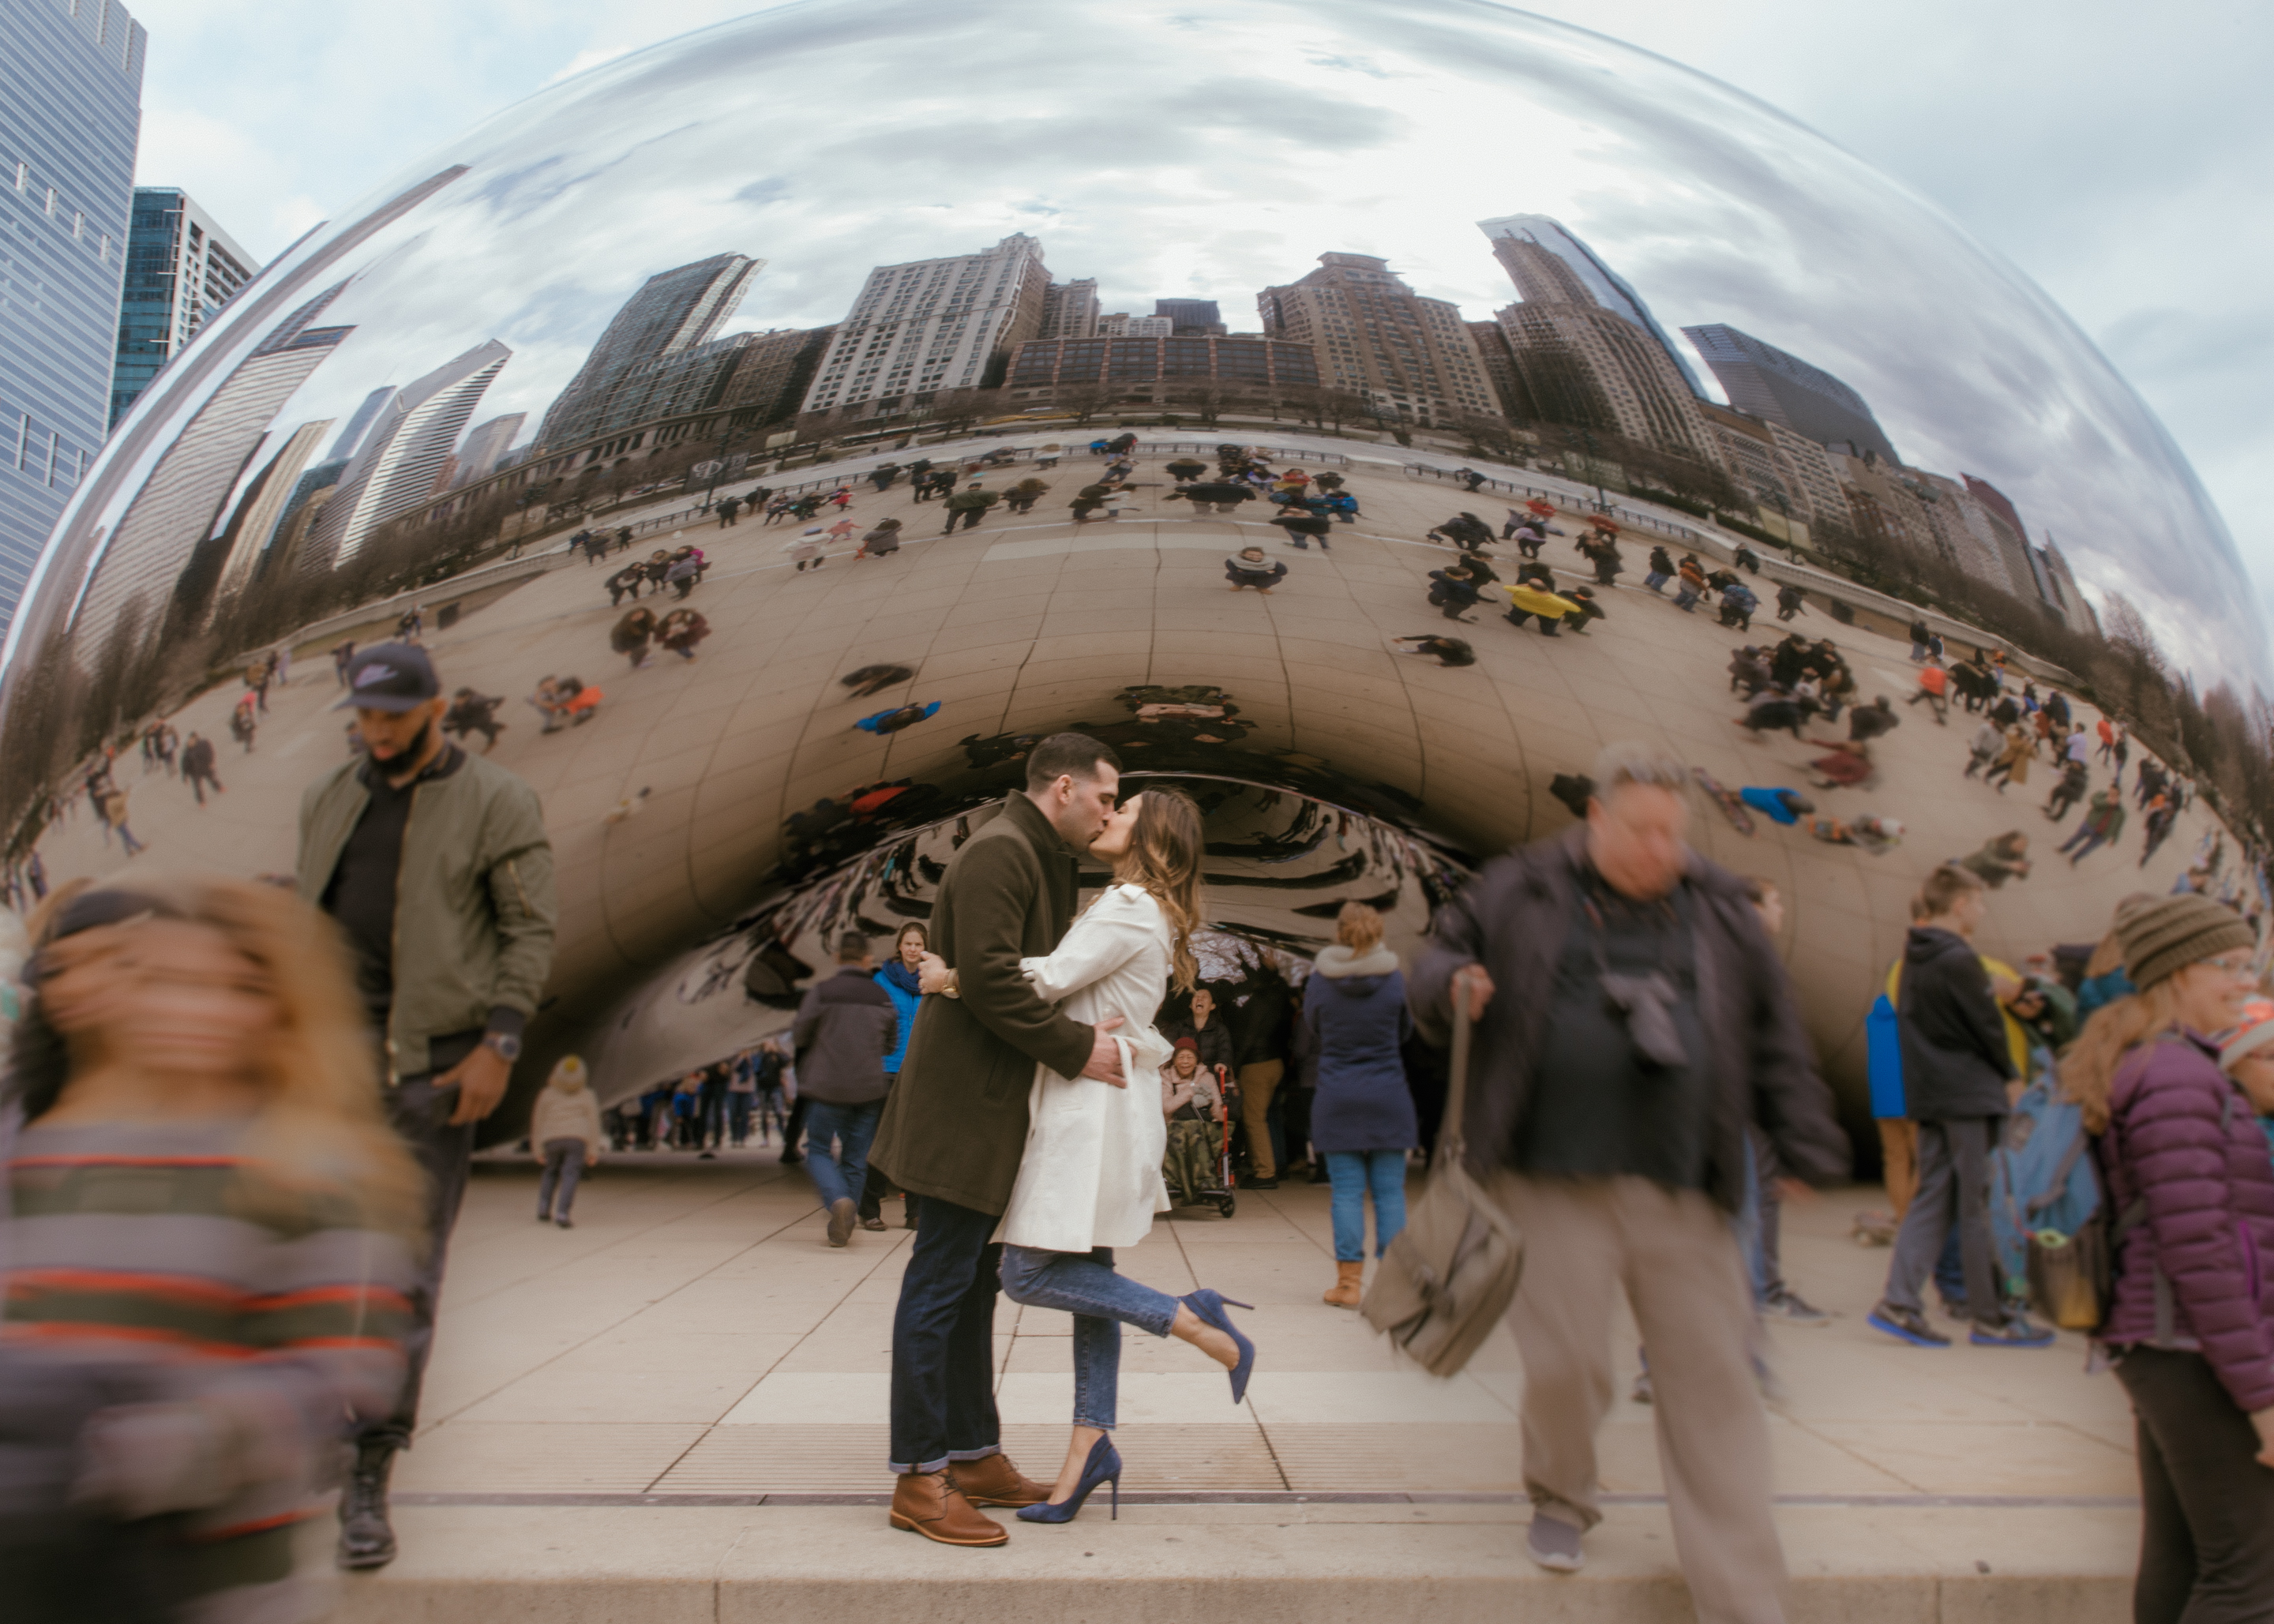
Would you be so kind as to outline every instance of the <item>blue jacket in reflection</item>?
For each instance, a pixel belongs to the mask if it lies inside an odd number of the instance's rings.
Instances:
[[[941,709],[941,702],[933,702],[926,705],[912,704],[881,711],[860,719],[854,725],[857,727],[881,735],[889,734],[930,718]]]

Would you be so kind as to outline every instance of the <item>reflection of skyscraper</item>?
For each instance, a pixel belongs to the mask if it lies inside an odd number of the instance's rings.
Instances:
[[[1525,391],[1542,419],[1614,432],[1628,439],[1715,461],[1719,443],[1699,411],[1696,380],[1634,290],[1561,224],[1545,216],[1517,215],[1480,222],[1523,299],[1496,312]]]
[[[1160,298],[1156,300],[1155,316],[1171,319],[1175,335],[1186,336],[1225,334],[1226,329],[1216,301],[1186,298]]]
[[[733,313],[764,262],[736,253],[724,253],[653,275],[619,310],[590,352],[584,364],[548,410],[536,441],[540,446],[562,446],[590,438],[604,431],[596,425],[612,416],[612,395],[621,379],[630,368],[705,344]]]
[[[350,417],[331,449],[328,460],[344,462],[350,461],[361,447],[372,425],[395,393],[395,386],[388,385],[371,391]]]
[[[1416,295],[1379,257],[1331,252],[1319,256],[1320,267],[1291,284],[1266,289],[1257,296],[1264,333],[1268,337],[1311,344],[1318,353],[1321,379],[1330,388],[1358,394],[1381,412],[1423,425],[1444,422],[1465,411],[1498,417],[1500,407],[1476,349],[1456,304]]]
[[[458,454],[459,466],[453,484],[461,485],[486,477],[498,464],[526,422],[526,413],[515,413],[491,419],[471,431]]]
[[[45,2],[0,8],[0,241],[5,244],[10,306],[0,317],[0,628],[9,622],[44,544],[87,464],[104,441],[136,154],[146,34],[121,5]]]
[[[170,357],[258,271],[258,265],[184,192],[175,188],[137,188],[126,246],[126,265],[109,419],[113,426]]]
[[[1739,410],[1788,428],[1824,445],[1850,445],[1857,455],[1869,451],[1890,462],[1901,461],[1863,396],[1832,374],[1733,327],[1718,324],[1683,328]]]
[[[297,490],[310,458],[333,425],[332,419],[320,419],[301,425],[257,477],[257,485],[246,491],[230,526],[231,544],[222,563],[216,601],[224,601],[257,577],[259,564]]]
[[[1050,284],[1046,290],[1043,320],[1037,336],[1043,338],[1088,338],[1095,335],[1100,308],[1096,278],[1079,279],[1064,284]]]
[[[356,554],[373,530],[432,496],[437,477],[481,396],[512,355],[507,347],[493,339],[461,355],[399,390],[381,413],[314,528],[301,560],[305,568],[335,568]]]
[[[1479,222],[1525,304],[1562,303],[1597,305],[1645,330],[1658,345],[1692,396],[1703,397],[1698,377],[1630,283],[1616,274],[1581,239],[1550,216],[1526,214],[1490,219]]]
[[[142,600],[145,634],[157,634],[165,614],[198,625],[219,581],[222,560],[212,535],[226,502],[284,402],[353,329],[311,326],[345,286],[340,283],[292,313],[227,376],[177,436],[111,534],[72,613],[69,628],[87,637],[89,656],[97,655],[128,603]]]
[[[875,267],[832,341],[802,405],[808,412],[864,405],[879,413],[900,410],[909,395],[924,406],[936,391],[981,387],[996,380],[1016,343],[1039,335],[1050,287],[1040,242],[1015,233],[984,252]]]

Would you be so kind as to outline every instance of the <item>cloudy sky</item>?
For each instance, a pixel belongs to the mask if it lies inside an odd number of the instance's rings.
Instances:
[[[2274,522],[2249,483],[2274,417],[2274,302],[2264,274],[2274,223],[2259,201],[2274,153],[2274,128],[2254,111],[2274,60],[2274,19],[2238,0],[2168,0],[2146,29],[2137,8],[2105,0],[1913,0],[1893,23],[1793,0],[1598,0],[1529,8],[1658,52],[1761,97],[1935,200],[2057,299],[2156,408],[2217,498],[2263,590],[2274,580]],[[132,9],[151,32],[140,178],[188,188],[257,256],[267,256],[428,147],[547,83],[676,34],[757,9],[738,0],[653,0],[637,10],[587,0],[493,0],[479,8],[428,0],[334,0],[324,7],[271,9],[250,29],[242,5],[216,0],[140,0]]]

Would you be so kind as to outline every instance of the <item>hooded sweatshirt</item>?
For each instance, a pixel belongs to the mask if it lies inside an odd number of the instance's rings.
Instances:
[[[1311,1137],[1321,1153],[1404,1150],[1419,1142],[1416,1115],[1401,1056],[1401,1043],[1411,1029],[1404,981],[1396,955],[1380,945],[1363,955],[1338,944],[1320,953],[1304,992],[1304,1019],[1318,1041],[1317,1085],[1312,1109]]]
[[[1989,973],[1973,945],[1952,931],[1916,926],[1909,932],[1898,996],[1899,1033],[1908,1113],[1915,1120],[2003,1116],[2008,1109],[2005,1084],[2015,1072],[2003,1019],[1992,990]]]

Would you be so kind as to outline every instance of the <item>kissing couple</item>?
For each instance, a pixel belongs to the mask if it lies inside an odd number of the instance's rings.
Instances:
[[[1170,983],[1188,990],[1198,974],[1190,938],[1201,921],[1201,816],[1188,796],[1151,787],[1121,798],[1119,760],[1103,741],[1071,732],[1043,739],[1027,756],[1027,780],[953,857],[935,898],[913,1037],[871,1148],[870,1163],[916,1198],[917,1233],[905,1271],[893,1327],[890,1432],[892,1525],[952,1545],[1001,1545],[1009,1531],[976,1508],[1010,1507],[1026,1522],[1067,1522],[1094,1488],[1111,1482],[1117,1513],[1121,1460],[1112,1444],[1122,1323],[1186,1342],[1229,1369],[1233,1402],[1242,1400],[1255,1353],[1213,1289],[1172,1297],[1118,1274],[1113,1250],[1141,1242],[1169,1203],[1161,1169],[1167,1132],[1159,1075],[1171,1051],[1154,1026]],[[1054,1485],[1027,1480],[1003,1453],[993,1389],[993,1317],[998,1288],[1018,1303],[1072,1312],[1075,1387],[1072,1440]],[[1114,882],[1077,918],[1078,861],[1084,853],[1111,863]]]

